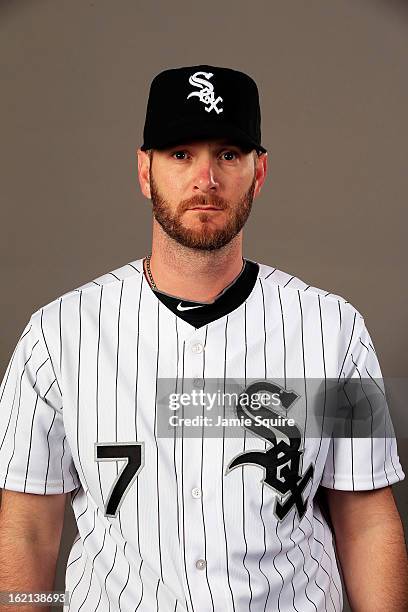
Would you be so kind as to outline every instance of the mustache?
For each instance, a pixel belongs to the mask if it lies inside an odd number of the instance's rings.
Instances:
[[[213,195],[208,197],[200,195],[201,196],[195,196],[181,202],[179,208],[179,212],[183,212],[191,208],[205,206],[212,206],[223,210],[227,208],[227,204],[224,199],[216,195]]]

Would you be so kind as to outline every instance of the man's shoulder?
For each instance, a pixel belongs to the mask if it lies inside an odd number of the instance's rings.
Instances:
[[[77,301],[79,294],[95,291],[100,291],[102,287],[112,286],[132,277],[139,277],[143,270],[142,259],[137,259],[103,273],[59,295],[50,301],[41,305],[37,310],[33,312],[32,317],[39,316],[46,311],[53,310],[60,307],[62,303],[66,304],[71,301]]]
[[[300,295],[306,299],[309,295],[311,301],[317,301],[322,300],[326,303],[331,302],[336,308],[340,307],[362,317],[361,313],[357,309],[346,297],[331,290],[316,286],[304,279],[294,274],[277,268],[264,263],[257,262],[259,266],[259,279],[266,285],[272,285],[279,286],[279,291],[287,294],[294,293]]]

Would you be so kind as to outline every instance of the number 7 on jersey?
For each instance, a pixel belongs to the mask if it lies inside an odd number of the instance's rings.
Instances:
[[[134,442],[130,443],[95,443],[95,461],[111,461],[126,460],[126,464],[122,468],[113,484],[105,506],[105,516],[115,518],[119,510],[125,496],[144,464],[144,442]]]

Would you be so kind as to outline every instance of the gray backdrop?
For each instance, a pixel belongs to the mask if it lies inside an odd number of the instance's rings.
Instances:
[[[0,147],[2,233],[0,243],[2,290],[1,294],[0,375],[4,371],[22,329],[34,310],[86,281],[150,252],[150,203],[141,196],[137,180],[136,148],[140,146],[149,84],[155,74],[168,67],[206,63],[236,68],[250,73],[259,84],[263,119],[263,143],[269,151],[269,176],[246,228],[245,255],[301,277],[310,284],[347,297],[364,315],[378,352],[384,377],[407,377],[407,306],[406,259],[408,131],[406,117],[408,105],[408,2],[393,0],[223,1],[181,2],[122,0],[1,0],[0,9],[1,94],[0,99],[1,134]],[[62,589],[65,563],[76,530],[68,505],[55,587]],[[407,489],[404,481],[393,487],[402,518],[407,521]],[[402,436],[398,446],[404,470],[408,468],[408,445]]]

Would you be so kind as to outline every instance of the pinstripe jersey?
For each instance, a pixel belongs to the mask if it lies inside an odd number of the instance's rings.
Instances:
[[[271,443],[243,427],[239,437],[158,437],[157,381],[162,378],[174,379],[182,388],[184,379],[285,379],[381,377],[380,365],[362,314],[344,298],[305,284],[301,279],[260,263],[258,277],[249,297],[229,313],[197,329],[175,314],[158,299],[143,275],[143,259],[137,259],[61,296],[32,313],[11,357],[0,388],[0,487],[44,495],[68,492],[79,530],[69,555],[66,572],[66,588],[70,593],[70,612],[127,611],[152,612],[262,611],[337,612],[342,610],[342,591],[331,529],[315,497],[318,486],[346,490],[364,490],[383,487],[404,479],[395,439],[306,438],[302,441],[300,470],[294,481],[303,487],[285,492],[275,478],[273,487],[265,483],[265,466],[243,461],[230,470],[231,462],[248,451],[267,452]],[[384,400],[384,420],[391,419]]]

